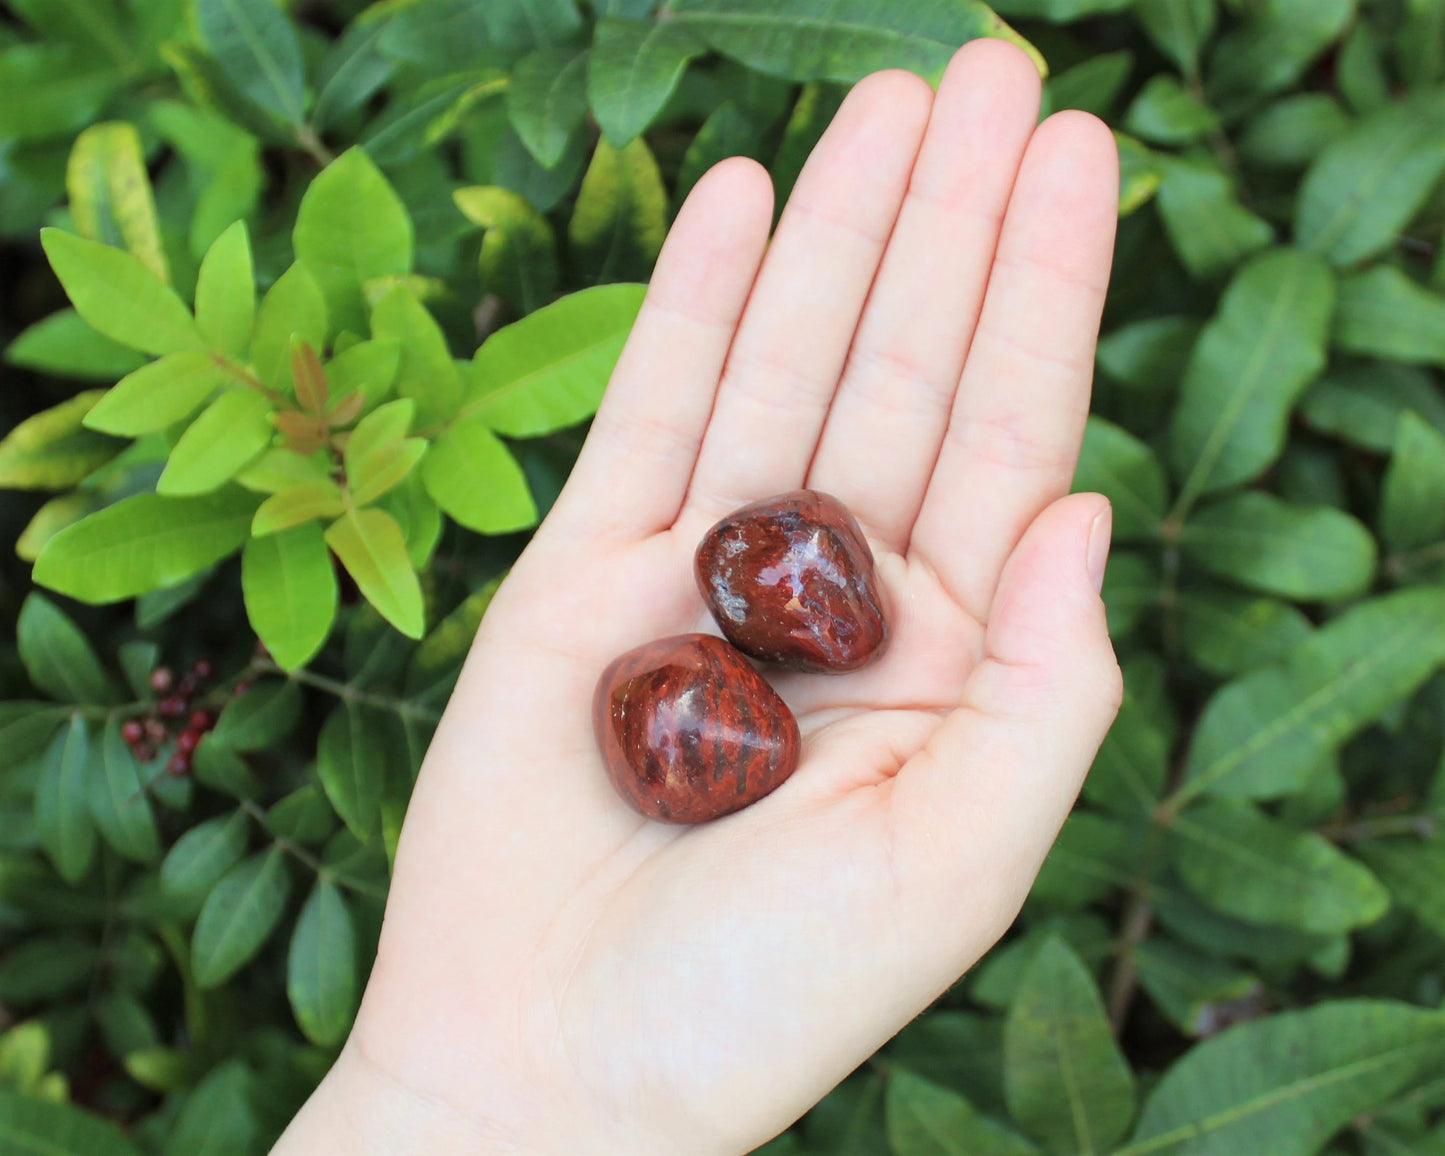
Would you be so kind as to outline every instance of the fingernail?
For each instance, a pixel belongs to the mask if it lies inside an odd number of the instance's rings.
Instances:
[[[1108,506],[1095,517],[1092,523],[1088,541],[1086,562],[1089,578],[1096,592],[1101,591],[1110,548],[1112,532],[1112,506]]]

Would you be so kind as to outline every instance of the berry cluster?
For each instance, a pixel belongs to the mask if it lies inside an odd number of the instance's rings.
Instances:
[[[194,664],[189,672],[178,680],[170,667],[158,666],[150,675],[150,687],[160,697],[144,717],[128,720],[121,728],[122,736],[138,760],[144,763],[153,762],[159,750],[174,737],[174,749],[167,762],[166,771],[176,777],[190,773],[192,754],[205,733],[213,727],[216,721],[212,711],[202,708],[192,710],[194,698],[213,673],[212,664],[205,658]],[[244,693],[239,685],[234,693]]]

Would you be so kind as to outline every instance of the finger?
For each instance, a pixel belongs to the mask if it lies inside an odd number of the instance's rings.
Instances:
[[[1001,223],[1024,151],[1037,120],[1040,86],[1037,68],[1022,51],[1004,41],[985,39],[969,43],[956,54],[942,80],[908,191],[847,361],[808,478],[809,486],[840,496],[876,537],[896,550],[905,546],[941,442],[985,288]]]
[[[765,170],[746,158],[734,158],[719,163],[699,181],[682,207],[662,249],[643,305],[569,481],[549,521],[602,534],[643,536],[671,525],[682,503],[730,344],[766,247],[772,208],[772,184]]]
[[[963,607],[977,616],[986,613],[1002,566],[1024,531],[1043,508],[1068,491],[1087,413],[1095,345],[1108,276],[1117,214],[1117,155],[1109,129],[1089,114],[1068,111],[1050,118],[1036,130],[1023,162],[1005,220],[991,277],[948,427],[909,548],[929,563]]]
[[[982,950],[1011,923],[1076,796],[1099,745],[1116,713],[1123,689],[1098,592],[1107,553],[1111,519],[1107,502],[1098,494],[1078,494],[1055,502],[1034,521],[1008,562],[991,609],[983,657],[966,684],[962,703],[936,730],[928,743],[888,785],[901,893],[911,897],[907,918],[920,936],[955,923],[959,895],[987,896],[988,910],[978,913],[983,942],[952,945],[961,955]]]
[[[801,486],[865,299],[899,209],[928,115],[933,93],[920,77],[897,71],[870,75],[853,88],[803,169],[770,247],[730,353],[687,500],[713,517],[748,500]]]

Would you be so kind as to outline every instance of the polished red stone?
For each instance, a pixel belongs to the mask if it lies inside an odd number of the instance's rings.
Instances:
[[[888,634],[870,549],[855,519],[841,502],[825,493],[802,490],[745,506],[717,523],[705,536],[695,556],[696,577],[702,594],[726,638],[748,655],[794,669],[827,672],[851,672],[877,655]]]
[[[796,719],[763,677],[730,644],[712,635],[688,634],[646,644],[613,661],[600,677],[594,701],[594,728],[611,780],[624,799],[649,818],[694,824],[733,812],[769,794],[792,774],[798,763],[801,741]]]

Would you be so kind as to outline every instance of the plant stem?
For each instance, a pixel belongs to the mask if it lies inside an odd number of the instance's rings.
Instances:
[[[324,691],[344,700],[389,710],[400,715],[435,723],[441,718],[440,712],[405,700],[371,693],[342,682],[303,669],[288,672],[273,663],[262,661],[257,663],[257,669],[264,673],[280,674],[302,684]]]

